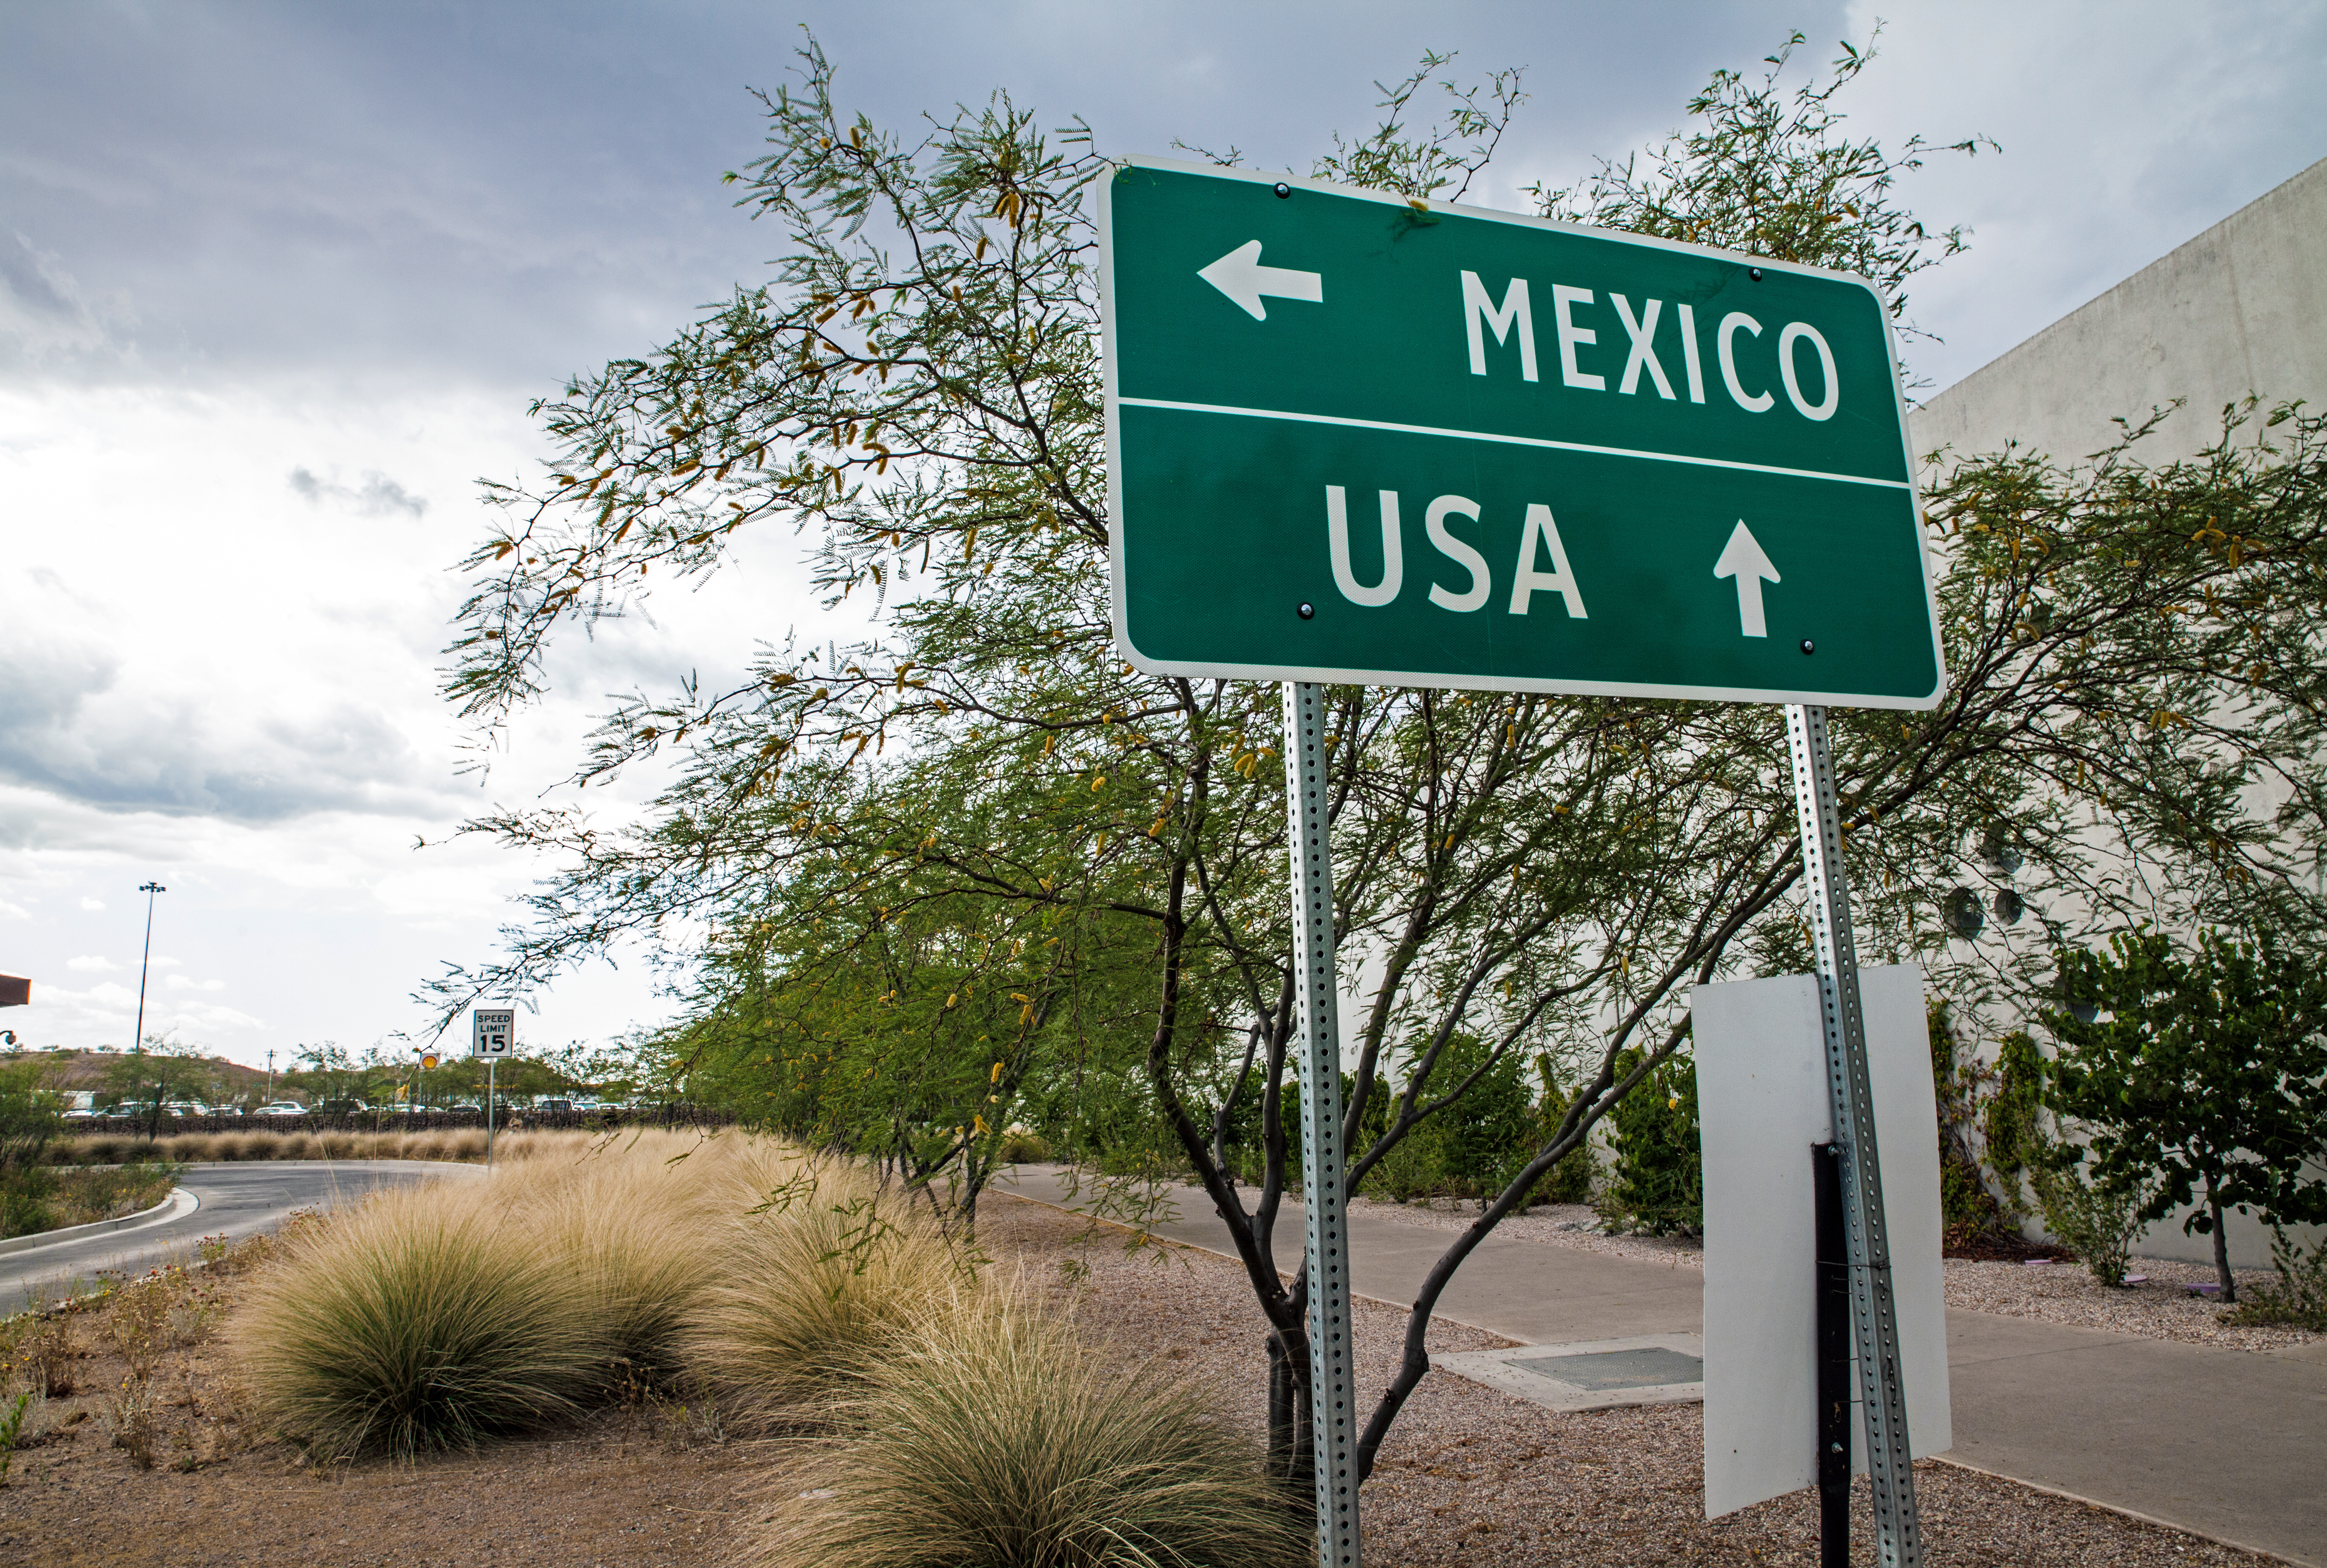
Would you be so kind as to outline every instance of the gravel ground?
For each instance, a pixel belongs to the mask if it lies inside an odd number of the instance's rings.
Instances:
[[[1500,1568],[1585,1565],[1816,1563],[1816,1492],[1804,1490],[1709,1523],[1702,1518],[1702,1408],[1686,1405],[1562,1414],[1449,1375],[1429,1377],[1406,1407],[1362,1495],[1366,1559],[1378,1568],[1492,1563]],[[981,1207],[980,1240],[998,1260],[1013,1259],[1071,1301],[1085,1330],[1122,1347],[1127,1366],[1160,1355],[1210,1380],[1226,1415],[1257,1437],[1265,1428],[1263,1329],[1240,1268],[1215,1255],[1167,1245],[1128,1254],[1105,1238],[1079,1245],[1080,1221],[1026,1200],[994,1195]],[[2119,1568],[2123,1564],[2264,1564],[2270,1560],[1983,1475],[1927,1461],[1915,1471],[1929,1562],[1935,1565]],[[1405,1323],[1400,1311],[1360,1301],[1353,1312],[1360,1386],[1378,1389],[1390,1378]],[[1434,1351],[1491,1349],[1509,1343],[1475,1330],[1438,1322],[1428,1338]],[[1862,1487],[1853,1562],[1874,1563]]]
[[[2236,1349],[2260,1349],[2311,1343],[2327,1337],[2298,1329],[2224,1326],[2220,1303],[2190,1292],[2187,1285],[2217,1280],[2211,1266],[2154,1259],[2135,1259],[2133,1272],[2147,1280],[2126,1288],[2104,1288],[2080,1265],[2038,1265],[1950,1258],[1943,1262],[1948,1306],[2153,1338]],[[1495,1235],[1678,1267],[1703,1268],[1702,1245],[1695,1240],[1597,1234],[1583,1228],[1598,1223],[1594,1210],[1581,1205],[1549,1205],[1508,1218]],[[1476,1218],[1476,1205],[1451,1199],[1406,1205],[1360,1199],[1350,1210],[1393,1223],[1452,1231],[1465,1229]],[[2241,1292],[2276,1277],[2268,1269],[2235,1272]]]

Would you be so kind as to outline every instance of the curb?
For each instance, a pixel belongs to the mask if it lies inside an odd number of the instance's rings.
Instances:
[[[30,1235],[0,1241],[0,1255],[33,1251],[81,1238],[169,1221],[199,1209],[200,1199],[183,1188],[174,1188],[169,1197],[149,1209],[129,1216]]]

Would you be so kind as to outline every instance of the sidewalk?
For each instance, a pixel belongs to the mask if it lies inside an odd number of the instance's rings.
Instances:
[[[2260,1353],[2194,1346],[1952,1309],[1948,1313],[1954,1447],[1949,1459],[2230,1542],[2327,1568],[2327,1345]],[[1703,1331],[1703,1277],[1696,1271],[1491,1236],[1456,1274],[1435,1314],[1528,1343],[1556,1343],[1650,1333]],[[1354,1290],[1379,1301],[1406,1305],[1453,1234],[1357,1214],[1349,1226]],[[1198,1189],[1173,1189],[1180,1218],[1154,1227],[1155,1235],[1207,1251],[1230,1252],[1224,1228]],[[996,1182],[995,1190],[1055,1205],[1064,1195],[1056,1170],[1024,1166]],[[1287,1203],[1277,1229],[1278,1263],[1299,1262],[1302,1210]]]

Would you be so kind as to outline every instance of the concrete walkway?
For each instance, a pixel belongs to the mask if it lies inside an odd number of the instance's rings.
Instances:
[[[2225,1350],[1953,1309],[1948,1314],[1954,1447],[1949,1459],[2308,1564],[2327,1568],[2327,1345],[2270,1352]],[[1703,1331],[1702,1273],[1493,1235],[1466,1263],[1440,1301],[1438,1314],[1525,1343],[1556,1343],[1649,1333]],[[1452,1234],[1354,1213],[1349,1226],[1354,1286],[1360,1295],[1406,1304]],[[1157,1236],[1205,1250],[1229,1253],[1225,1229],[1198,1189],[1174,1189],[1179,1218],[1153,1227]],[[1065,1198],[1059,1171],[1023,1166],[995,1186],[1050,1204]],[[1288,1203],[1278,1226],[1279,1264],[1299,1262],[1302,1211]]]

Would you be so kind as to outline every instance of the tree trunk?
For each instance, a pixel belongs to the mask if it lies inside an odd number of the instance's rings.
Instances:
[[[2223,1212],[2213,1181],[2210,1178],[2207,1184],[2207,1201],[2211,1222],[2214,1258],[2220,1287],[2220,1300],[2226,1303],[2236,1303],[2235,1278],[2229,1260]]]
[[[1266,1340],[1269,1375],[1267,1474],[1285,1492],[1288,1504],[1306,1517],[1313,1517],[1315,1493],[1313,1415],[1310,1399],[1308,1347],[1305,1333],[1284,1334],[1272,1330]]]

